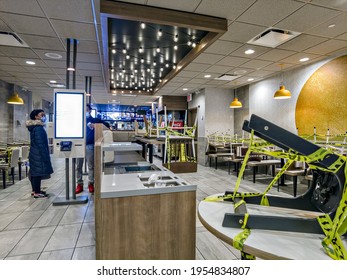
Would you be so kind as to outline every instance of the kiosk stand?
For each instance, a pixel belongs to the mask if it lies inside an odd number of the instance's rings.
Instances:
[[[66,194],[65,198],[58,198],[53,202],[53,206],[60,205],[80,204],[88,202],[88,196],[80,196],[76,197],[75,190],[75,174],[76,158],[85,158],[85,130],[86,126],[85,109],[86,106],[85,101],[86,99],[84,90],[70,90],[54,90],[54,132],[53,149],[55,157],[65,158],[65,170],[66,190]],[[72,160],[72,199],[70,199],[69,181],[70,157]]]

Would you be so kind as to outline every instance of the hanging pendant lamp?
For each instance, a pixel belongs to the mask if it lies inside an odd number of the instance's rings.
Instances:
[[[291,98],[291,92],[285,88],[283,81],[283,64],[280,64],[281,68],[281,80],[280,89],[276,91],[274,95],[274,99],[287,99]]]
[[[15,92],[15,84],[13,84],[13,95],[8,98],[7,103],[10,104],[19,105],[23,105],[24,103],[23,99],[21,98],[17,92]]]
[[[276,91],[274,95],[274,99],[287,99],[291,98],[291,94],[289,90],[285,89],[285,86],[283,85],[281,85],[279,90]]]
[[[18,93],[14,93],[7,101],[8,104],[21,105],[25,104],[24,103],[23,99],[20,97],[19,97]]]
[[[242,107],[242,103],[240,102],[236,96],[236,91],[234,88],[234,100],[230,103],[229,107],[232,108],[240,108]]]

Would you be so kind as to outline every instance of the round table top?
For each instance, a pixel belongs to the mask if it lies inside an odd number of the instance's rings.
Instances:
[[[324,234],[318,234],[294,232],[269,230],[251,229],[251,233],[244,243],[243,251],[254,256],[264,259],[285,259],[308,260],[332,260],[325,252],[321,244]],[[234,213],[233,203],[227,202],[215,202],[201,201],[198,208],[198,215],[200,220],[205,227],[217,237],[222,240],[231,245],[233,244],[233,238],[243,230],[239,228],[222,227],[222,224],[225,213]],[[293,209],[274,207],[247,204],[247,212],[250,214],[301,217],[314,218],[322,213]],[[346,249],[347,247],[346,238],[342,238]]]

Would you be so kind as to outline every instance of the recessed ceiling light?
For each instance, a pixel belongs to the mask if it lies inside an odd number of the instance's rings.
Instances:
[[[307,57],[303,57],[305,58],[301,58],[299,61],[301,62],[305,62],[309,60],[309,58]]]
[[[253,54],[255,51],[253,49],[249,49],[245,51],[245,54]]]
[[[188,91],[188,88],[184,88],[181,90],[185,91]]]
[[[37,64],[33,61],[26,61],[26,64],[33,65]]]
[[[112,53],[115,54],[116,53],[116,49],[112,49]]]
[[[336,26],[336,24],[332,24],[328,25],[328,28],[332,28]]]
[[[58,83],[54,80],[50,80],[50,83],[53,83],[51,84]]]
[[[49,58],[56,59],[61,59],[62,57],[62,55],[55,53],[45,53],[45,56]]]
[[[247,72],[246,70],[245,70],[238,70],[233,73],[237,75],[248,73]]]
[[[205,75],[204,74],[204,78],[211,78],[211,75],[209,74]]]
[[[141,24],[141,28],[144,29],[145,29],[146,25],[143,21]]]
[[[246,81],[253,81],[254,79],[255,78],[250,78]]]

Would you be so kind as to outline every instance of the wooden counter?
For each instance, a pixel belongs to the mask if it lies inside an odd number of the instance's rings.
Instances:
[[[196,219],[196,186],[188,184],[168,170],[143,171],[139,177],[139,173],[115,174],[109,174],[105,175],[102,171],[102,139],[96,140],[95,152],[95,213],[96,235],[96,259],[101,260],[144,260],[148,259],[157,260],[195,259],[195,241],[196,235],[195,231]],[[176,183],[166,187],[145,187],[146,181],[142,178],[147,178],[153,173],[174,179]]]

